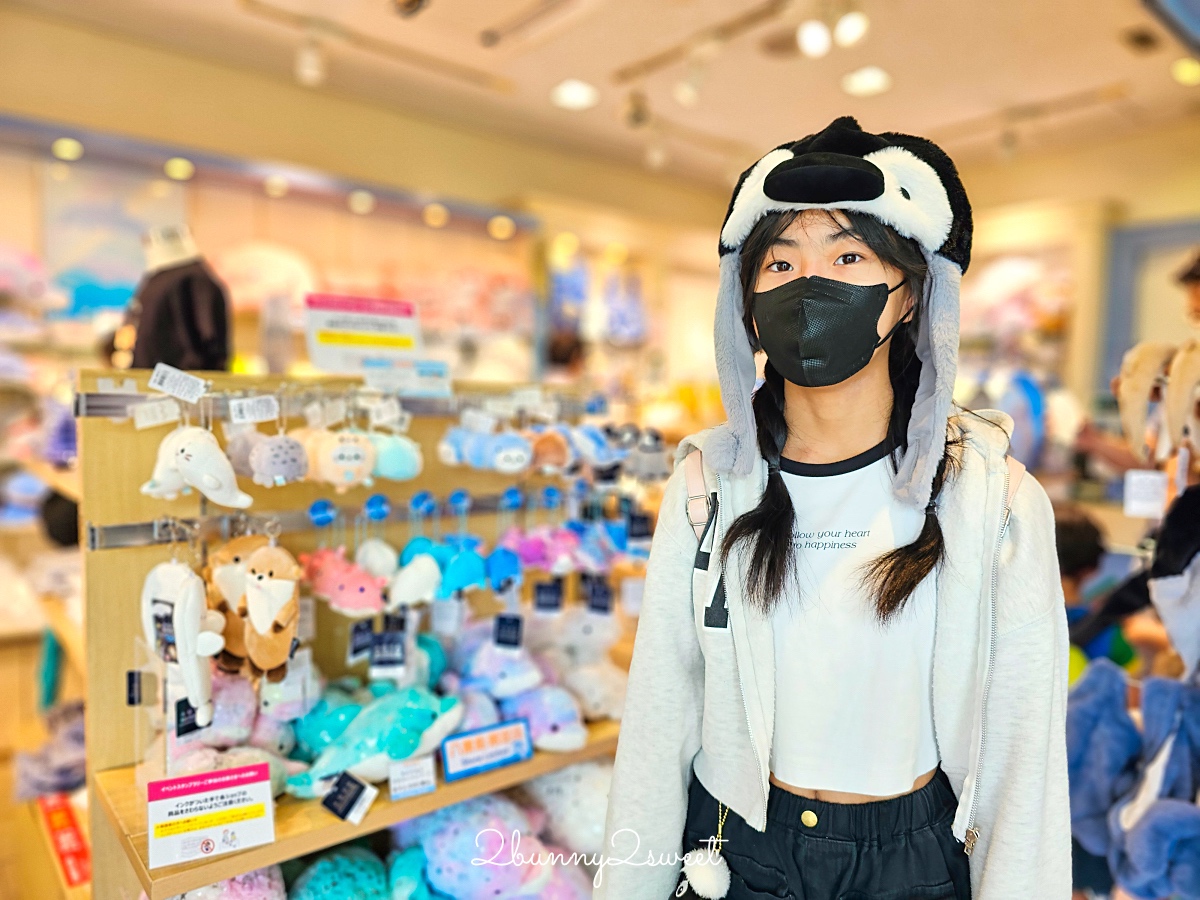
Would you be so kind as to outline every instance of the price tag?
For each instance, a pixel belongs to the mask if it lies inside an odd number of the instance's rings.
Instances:
[[[273,842],[275,838],[273,802],[269,766],[264,763],[255,765],[149,782],[148,787],[147,825],[149,849],[149,865],[152,869],[236,851]]]
[[[370,806],[379,793],[377,788],[358,779],[348,773],[343,772],[323,799],[321,804],[339,818],[356,825],[360,824]]]
[[[261,395],[256,397],[232,399],[229,402],[230,421],[234,424],[256,423],[277,420],[280,412],[278,400],[274,395]]]
[[[522,640],[522,618],[519,614],[509,613],[497,614],[495,619],[493,640],[495,644],[501,647],[514,648],[520,648]]]
[[[143,701],[143,673],[139,670],[128,670],[126,673],[126,706],[133,707],[141,706]]]
[[[340,397],[327,400],[324,405],[324,426],[331,428],[341,423],[345,420],[347,411],[345,399]]]
[[[371,405],[369,409],[369,420],[371,425],[378,426],[390,425],[398,421],[401,415],[401,407],[396,397],[386,397],[378,402]]]
[[[177,398],[194,405],[207,391],[207,381],[164,363],[157,363],[149,380],[149,387]]]
[[[369,657],[374,644],[374,634],[371,619],[355,621],[351,629],[347,651],[347,665],[352,666]]]
[[[174,399],[165,398],[158,400],[145,401],[136,405],[132,409],[135,429],[139,431],[169,423],[179,421],[181,417],[179,402]]]
[[[389,767],[389,782],[390,798],[393,802],[410,797],[424,794],[434,791],[437,785],[433,755],[424,756],[392,762]]]
[[[444,779],[449,782],[531,758],[533,750],[527,720],[517,719],[448,737],[441,744]]]
[[[539,408],[543,402],[543,395],[541,387],[537,386],[533,386],[514,389],[511,396],[513,405],[519,410],[528,411]]]
[[[395,422],[390,426],[396,431],[406,434],[410,429],[412,421],[412,414],[406,410],[401,409],[400,414]]]
[[[174,663],[178,662],[176,643],[173,626],[174,603],[168,600],[153,598],[151,602],[151,609],[154,631],[154,649],[157,656],[167,662]]]
[[[623,612],[632,617],[639,617],[644,594],[645,584],[645,577],[625,577],[621,582],[620,601]]]
[[[381,631],[374,634],[370,653],[369,676],[372,680],[400,680],[405,673],[406,627],[406,620],[404,616],[385,615]]]
[[[313,401],[305,405],[303,412],[306,422],[306,426],[311,429],[317,429],[324,426],[324,411],[320,401]]]
[[[1168,486],[1168,477],[1166,473],[1153,470],[1135,470],[1125,472],[1124,489],[1124,515],[1133,518],[1160,519],[1165,511]]]
[[[462,411],[460,418],[460,424],[467,430],[483,434],[490,434],[494,432],[498,423],[495,416],[483,410],[474,408],[469,408]]]
[[[588,609],[592,612],[609,615],[612,611],[612,589],[605,575],[596,575],[583,573],[581,585]]]
[[[556,613],[562,610],[564,595],[564,580],[561,576],[548,582],[537,583],[534,587],[534,609],[539,612]]]

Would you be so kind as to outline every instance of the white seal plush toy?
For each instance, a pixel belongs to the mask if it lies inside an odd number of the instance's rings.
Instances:
[[[252,498],[237,487],[236,476],[232,464],[220,447],[215,436],[209,431],[200,427],[190,426],[178,430],[174,439],[174,458],[176,467],[186,483],[195,488],[210,500],[220,505],[233,508],[247,508],[252,504]]]
[[[190,490],[175,464],[175,454],[179,437],[186,428],[180,427],[171,431],[160,443],[157,453],[155,466],[150,480],[143,484],[140,489],[143,494],[160,499],[172,500]]]

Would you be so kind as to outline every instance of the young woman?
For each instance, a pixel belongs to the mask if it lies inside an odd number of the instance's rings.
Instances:
[[[662,504],[649,566],[608,810],[606,857],[595,896],[617,900],[663,900],[671,896],[824,900],[1066,900],[1072,891],[1065,738],[1066,626],[1049,501],[1039,485],[1006,457],[1012,421],[1001,413],[967,413],[952,406],[958,335],[958,281],[970,258],[971,210],[952,162],[930,141],[898,134],[869,135],[845,117],[815,135],[771,151],[741,177],[723,227],[715,339],[726,424],[685,441]],[[765,381],[755,392],[754,352],[766,351]]]

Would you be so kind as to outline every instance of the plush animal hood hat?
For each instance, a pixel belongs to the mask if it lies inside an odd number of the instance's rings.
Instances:
[[[716,470],[749,475],[759,454],[751,400],[756,378],[753,349],[742,323],[743,306],[739,252],[755,224],[769,212],[812,209],[845,209],[869,214],[920,246],[929,265],[916,350],[923,367],[907,433],[907,446],[896,481],[897,497],[920,508],[928,503],[936,467],[942,456],[956,370],[959,332],[959,281],[969,262],[972,232],[971,208],[952,160],[927,139],[895,133],[871,134],[863,131],[852,117],[841,117],[819,132],[770,151],[740,177],[722,228],[720,243],[720,282],[715,325],[716,361],[729,426],[716,432],[705,446],[706,462]]]

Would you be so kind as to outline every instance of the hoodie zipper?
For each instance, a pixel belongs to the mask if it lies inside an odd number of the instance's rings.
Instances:
[[[1000,548],[1009,520],[1011,505],[1008,495],[1010,484],[1010,473],[1006,470],[1004,478],[1004,508],[994,550],[991,577],[990,630],[987,670],[983,689],[980,724],[980,744],[976,765],[974,786],[972,792],[971,806],[965,834],[965,852],[969,857],[974,849],[980,835],[978,827],[974,824],[978,807],[979,790],[986,739],[986,708],[990,690],[994,666],[995,648],[997,637],[997,618],[996,605]]]
[[[761,764],[753,734],[742,677],[739,672],[737,679],[741,696],[748,734],[756,766],[758,781],[764,802],[764,816],[769,799],[766,790],[763,786],[764,780]],[[718,498],[717,521],[714,525],[714,539],[713,550],[715,555],[717,548],[716,542],[719,531],[721,514],[725,507],[725,503],[722,497],[721,478],[716,474]],[[724,568],[722,567],[718,574],[718,578],[724,577]]]

